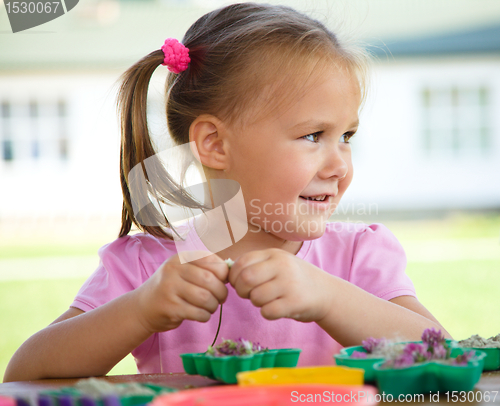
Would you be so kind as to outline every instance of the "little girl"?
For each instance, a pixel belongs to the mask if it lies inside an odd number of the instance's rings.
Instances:
[[[353,179],[350,140],[357,130],[365,67],[363,54],[343,45],[324,25],[288,7],[243,3],[224,7],[204,15],[190,27],[181,43],[169,38],[161,49],[151,53],[125,72],[119,98],[122,137],[121,152],[121,179],[124,201],[119,239],[99,249],[100,265],[79,291],[70,308],[53,323],[27,340],[17,351],[8,365],[4,381],[104,375],[131,351],[141,373],[178,372],[183,370],[179,353],[205,351],[215,336],[219,319],[214,313],[224,303],[220,338],[242,337],[271,348],[301,347],[300,365],[333,364],[332,356],[342,346],[358,345],[369,336],[418,340],[425,328],[445,329],[418,301],[411,281],[405,273],[406,255],[394,235],[383,224],[357,225],[346,223],[326,223]],[[167,204],[198,207],[189,193],[172,193],[181,188],[159,164],[154,175],[149,171],[144,194],[137,193],[131,171],[159,152],[149,137],[146,115],[148,82],[158,65],[166,65],[170,71],[167,82],[167,126],[176,146],[191,145],[209,183],[221,180],[234,181],[240,186],[246,212],[246,233],[213,254],[204,253],[187,262],[181,259],[174,240],[177,231],[171,219],[155,203],[152,194]],[[128,236],[133,222],[143,233]],[[236,260],[230,270],[224,260],[230,258]]]

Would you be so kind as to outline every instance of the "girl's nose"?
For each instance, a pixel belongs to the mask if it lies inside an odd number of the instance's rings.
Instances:
[[[323,158],[321,167],[319,172],[319,176],[323,179],[336,178],[340,181],[344,179],[347,175],[348,169],[348,165],[346,161],[346,157],[347,151],[345,152],[341,150],[340,146],[337,145],[330,148],[325,153]]]

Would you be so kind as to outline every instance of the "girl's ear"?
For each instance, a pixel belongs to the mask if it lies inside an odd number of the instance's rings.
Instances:
[[[227,153],[226,155],[227,142],[224,138],[223,123],[213,115],[204,114],[197,117],[191,124],[189,132],[189,138],[190,142],[194,142],[196,146],[200,161],[204,166],[215,169],[222,170],[227,169]]]

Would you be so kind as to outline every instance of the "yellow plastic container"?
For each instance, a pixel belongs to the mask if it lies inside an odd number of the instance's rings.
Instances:
[[[304,383],[327,384],[352,385],[362,385],[364,381],[364,369],[335,366],[319,366],[317,367],[279,368],[267,368],[254,371],[240,372],[236,374],[238,384],[242,386],[249,386],[275,384],[289,384]]]

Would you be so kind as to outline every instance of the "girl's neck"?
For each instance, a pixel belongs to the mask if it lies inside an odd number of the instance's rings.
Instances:
[[[242,239],[224,250],[217,252],[217,255],[224,259],[231,258],[234,260],[247,252],[272,248],[277,248],[282,249],[295,255],[297,254],[302,246],[303,241],[291,241],[280,238],[272,234],[261,231],[264,235],[249,235],[250,232],[245,235]]]
[[[248,223],[248,231],[241,239],[235,242],[227,248],[220,250],[215,246],[211,246],[214,242],[213,235],[225,235],[230,228],[229,224],[221,224],[220,230],[211,229],[210,233],[204,234],[208,237],[203,239],[203,233],[199,233],[202,229],[195,219],[195,226],[202,241],[211,252],[217,252],[217,255],[223,259],[230,258],[234,260],[247,252],[272,248],[279,248],[296,255],[302,246],[303,241],[294,241],[286,240],[275,235],[256,228],[256,227]]]

